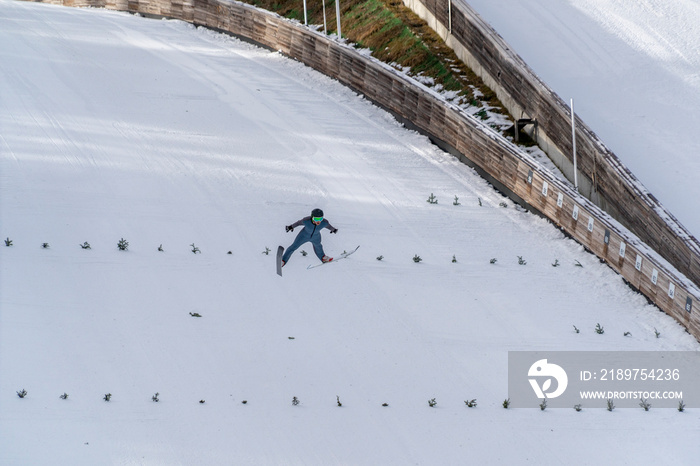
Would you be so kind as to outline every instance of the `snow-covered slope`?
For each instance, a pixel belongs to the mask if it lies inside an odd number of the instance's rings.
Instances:
[[[696,237],[700,235],[700,218],[692,200],[700,198],[700,187],[696,174],[700,172],[700,143],[697,137],[700,118],[700,0],[465,0],[494,27],[545,83],[567,102],[574,97],[576,112],[664,206]]]
[[[180,464],[185,465],[278,464],[693,464],[700,453],[698,411],[644,410],[505,410],[508,350],[700,350],[700,345],[677,324],[624,285],[621,279],[544,220],[517,209],[470,170],[350,91],[293,61],[232,39],[176,21],[156,21],[118,13],[0,0],[0,237],[12,241],[10,248],[0,244],[0,465]],[[322,207],[339,234],[323,236],[330,255],[362,245],[348,260],[306,271],[317,259],[297,253],[278,278],[273,257],[262,252],[293,241],[283,228],[316,207]],[[130,243],[127,252],[116,249],[121,238]],[[593,332],[596,322],[605,325],[605,335]],[[478,399],[478,408],[466,408],[466,399]],[[433,192],[439,204],[425,202]]]

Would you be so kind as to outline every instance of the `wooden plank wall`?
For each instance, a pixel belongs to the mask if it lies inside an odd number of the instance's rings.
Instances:
[[[224,0],[46,0],[44,2],[76,6],[97,6],[136,13],[174,18],[232,33],[288,55],[360,92],[369,99],[413,124],[422,131],[446,143],[531,206],[538,210],[609,265],[700,340],[700,289],[627,229],[599,208],[544,170],[510,143],[484,126],[481,122],[442,100],[436,94],[385,65],[300,24],[248,5]]]
[[[577,117],[577,158],[579,175],[587,178],[599,199],[599,205],[603,206],[618,220],[698,286],[700,286],[700,244],[642,185],[636,178],[600,140],[590,128]],[[451,37],[455,39],[468,50],[489,79],[494,80],[507,95],[498,94],[503,102],[511,101],[525,113],[524,117],[538,120],[538,132],[544,135],[573,163],[569,106],[547,86],[488,24],[484,22],[472,8],[461,2],[453,2],[451,10]],[[418,2],[447,30],[450,20],[450,13],[447,2],[443,0],[405,0],[408,6],[418,10],[412,2]]]

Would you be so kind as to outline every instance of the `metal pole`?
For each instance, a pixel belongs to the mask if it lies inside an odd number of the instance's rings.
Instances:
[[[448,0],[448,17],[449,31],[451,34],[452,30],[452,19],[451,8],[452,0]]]
[[[308,25],[307,14],[307,5],[306,0],[303,0],[304,17],[304,21],[305,25]]]
[[[336,0],[336,8],[337,26],[338,36],[339,40],[342,37],[341,28],[340,13],[339,0]]]
[[[322,0],[323,11],[324,29],[324,34],[327,34],[327,26],[326,13],[325,4],[325,0]]]
[[[574,105],[574,101],[572,97],[571,102],[571,117],[572,133],[573,155],[574,179],[574,185],[576,190],[578,191],[577,172],[577,162],[576,145],[575,122]]]

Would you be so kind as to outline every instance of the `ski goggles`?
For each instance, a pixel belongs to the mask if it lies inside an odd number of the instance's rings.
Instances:
[[[323,220],[323,217],[312,217],[312,222],[319,223]]]

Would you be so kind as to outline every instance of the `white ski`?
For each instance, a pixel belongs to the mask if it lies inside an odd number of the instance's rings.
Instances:
[[[310,269],[318,267],[327,264],[333,263],[339,260],[346,258],[352,254],[357,251],[357,250],[360,246],[358,245],[357,247],[349,252],[345,252],[341,254],[336,258],[334,258],[330,261],[325,263],[322,262],[318,264],[313,264],[308,266],[307,269]]]

